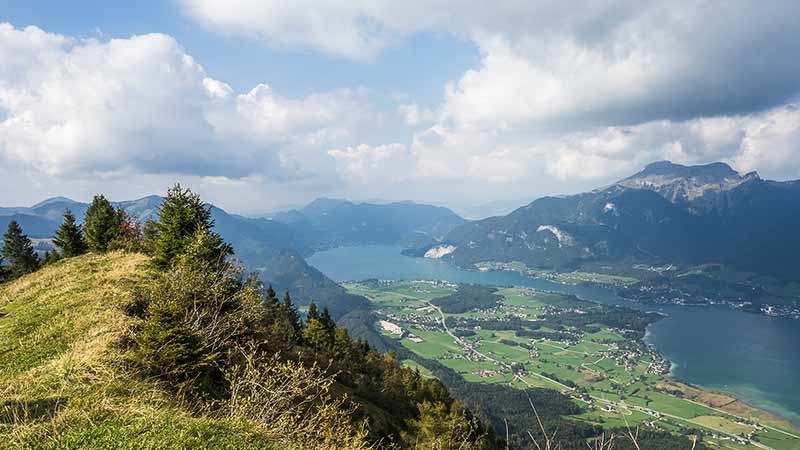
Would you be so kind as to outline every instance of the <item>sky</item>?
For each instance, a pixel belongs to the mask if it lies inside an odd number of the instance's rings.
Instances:
[[[612,183],[659,159],[692,165],[722,160],[742,172],[758,171],[762,177],[781,180],[800,177],[800,1],[704,1],[580,0],[573,2],[526,0],[421,0],[402,2],[383,0],[180,0],[123,2],[42,0],[0,1],[0,205],[29,205],[53,195],[85,200],[100,192],[117,201],[161,193],[177,180],[226,210],[250,215],[301,204],[322,196],[367,201],[411,200],[449,206],[467,215],[498,213],[541,196],[579,192]]]

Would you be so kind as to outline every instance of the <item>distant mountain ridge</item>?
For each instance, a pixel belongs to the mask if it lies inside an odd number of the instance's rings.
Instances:
[[[800,248],[800,241],[795,234],[800,224],[800,183],[763,180],[755,173],[741,175],[722,162],[699,166],[685,166],[663,161],[648,165],[645,169],[608,187],[577,195],[541,198],[506,215],[468,223],[455,229],[446,236],[445,241],[457,248],[445,258],[465,267],[483,261],[521,261],[532,267],[566,269],[574,268],[585,262],[620,261],[663,263],[723,262],[746,270],[796,279],[800,276],[793,268]]]
[[[446,208],[407,202],[383,204],[355,203],[345,200],[320,198],[310,203],[305,208],[275,214],[275,219],[243,217],[229,212],[210,204],[216,230],[237,249],[235,257],[242,260],[250,270],[257,271],[265,282],[272,283],[277,291],[291,290],[297,304],[304,305],[314,301],[320,305],[328,305],[334,318],[365,305],[366,299],[346,293],[344,289],[307,263],[304,258],[314,252],[345,245],[386,244],[427,245],[435,242],[465,220]],[[51,238],[60,224],[66,209],[71,209],[80,223],[89,205],[63,197],[53,197],[30,207],[0,208],[0,229],[5,229],[11,220],[17,220],[27,234],[36,238]],[[138,199],[113,203],[141,221],[156,219],[163,197],[153,195]]]
[[[273,215],[271,219],[291,226],[295,231],[297,238],[313,251],[323,250],[341,246],[373,244],[399,244],[409,247],[417,247],[436,243],[442,240],[446,234],[467,221],[448,208],[415,203],[410,201],[381,204],[367,203],[356,203],[346,200],[339,199],[319,198],[300,210],[293,210]]]

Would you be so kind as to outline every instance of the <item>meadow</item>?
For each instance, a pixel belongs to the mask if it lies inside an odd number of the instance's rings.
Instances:
[[[369,297],[379,318],[401,328],[400,335],[382,330],[382,334],[422,358],[433,359],[456,371],[467,381],[503,384],[519,388],[536,387],[555,389],[570,396],[584,411],[569,419],[607,427],[640,427],[686,433],[701,433],[707,445],[717,448],[790,450],[800,448],[800,433],[784,420],[748,406],[729,396],[682,383],[670,377],[668,362],[630,330],[601,323],[589,323],[578,326],[563,325],[559,318],[592,315],[596,305],[565,295],[541,292],[519,287],[499,288],[495,292],[503,298],[497,306],[485,309],[475,309],[459,314],[445,313],[435,305],[436,299],[458,292],[457,284],[430,281],[369,281],[346,284],[348,291]]]

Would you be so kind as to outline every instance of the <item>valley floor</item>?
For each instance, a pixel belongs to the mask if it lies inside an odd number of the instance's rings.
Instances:
[[[566,394],[584,410],[570,419],[610,427],[636,426],[702,435],[705,444],[716,448],[793,450],[800,448],[800,434],[790,423],[764,411],[753,408],[730,396],[678,382],[669,376],[669,362],[641,341],[641,333],[620,326],[615,327],[590,320],[596,315],[595,304],[560,294],[547,293],[519,287],[498,289],[500,300],[492,306],[474,308],[464,312],[448,313],[434,300],[456,293],[459,285],[438,281],[372,281],[346,283],[348,291],[369,298],[378,317],[375,327],[386,337],[421,358],[435,360],[459,373],[467,381],[504,384],[520,388],[531,387],[551,388]],[[416,361],[407,360],[405,364],[420,367]]]

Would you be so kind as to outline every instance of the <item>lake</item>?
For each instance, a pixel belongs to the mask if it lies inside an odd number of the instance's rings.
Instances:
[[[481,272],[464,270],[442,261],[403,256],[398,246],[358,246],[338,248],[317,253],[307,259],[309,263],[336,281],[361,280],[371,278],[399,280],[432,279],[490,285],[513,285],[576,295],[583,299],[666,313],[667,317],[650,326],[645,339],[673,363],[673,376],[683,381],[731,393],[750,404],[771,411],[800,425],[800,321],[752,314],[729,308],[712,306],[692,307],[670,305],[659,307],[640,305],[621,298],[610,290],[599,287],[566,285],[524,276],[513,272]]]

